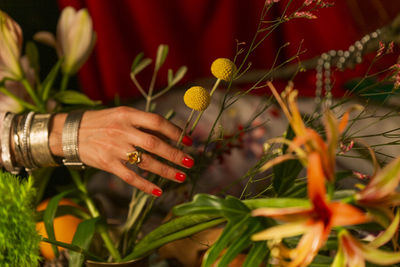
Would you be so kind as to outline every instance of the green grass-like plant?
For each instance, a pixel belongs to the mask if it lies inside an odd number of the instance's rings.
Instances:
[[[0,171],[0,266],[7,267],[13,267],[18,266],[23,267],[38,266],[40,257],[39,254],[39,236],[36,231],[35,227],[34,210],[32,203],[34,193],[33,182],[31,178],[24,180],[9,173]]]

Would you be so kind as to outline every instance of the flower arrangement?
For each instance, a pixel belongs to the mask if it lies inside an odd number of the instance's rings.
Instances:
[[[127,262],[139,260],[166,244],[218,226],[223,228],[222,233],[207,250],[202,260],[202,266],[227,266],[242,252],[245,256],[241,266],[279,265],[285,266],[365,266],[366,262],[379,265],[392,265],[400,263],[400,256],[397,232],[400,216],[398,210],[399,194],[396,190],[400,177],[400,161],[398,157],[388,162],[380,162],[373,148],[351,134],[352,127],[362,120],[363,109],[359,105],[345,106],[348,98],[310,114],[301,114],[297,101],[297,91],[291,81],[281,95],[268,78],[270,74],[297,59],[302,50],[278,66],[274,62],[272,68],[246,91],[235,91],[233,83],[251,68],[248,58],[276,27],[292,19],[315,19],[314,11],[331,5],[323,1],[304,1],[292,14],[283,14],[272,22],[265,21],[266,14],[278,0],[266,1],[254,39],[245,50],[239,43],[235,59],[218,58],[211,65],[210,70],[216,81],[210,90],[200,85],[189,88],[183,96],[183,102],[191,110],[176,147],[180,147],[185,134],[192,136],[219,85],[224,82],[226,86],[220,106],[207,138],[201,141],[201,149],[191,151],[199,166],[191,172],[193,185],[199,178],[204,168],[224,156],[227,147],[231,147],[254,129],[252,125],[256,118],[276,102],[288,119],[288,127],[283,136],[270,139],[263,144],[263,156],[241,179],[248,181],[241,196],[202,194],[195,195],[190,202],[174,206],[172,218],[143,237],[142,229],[155,203],[155,198],[136,189],[133,190],[125,221],[116,227],[109,225],[103,217],[87,189],[86,185],[93,173],[91,169],[81,172],[69,170],[74,189],[62,191],[50,199],[46,209],[37,213],[37,221],[43,221],[48,237],[39,236],[32,231],[31,211],[28,207],[32,197],[32,181],[35,181],[37,203],[39,202],[53,169],[45,168],[34,171],[28,181],[22,184],[13,176],[1,172],[0,190],[13,192],[6,206],[0,208],[1,217],[20,221],[19,227],[15,228],[16,234],[31,237],[28,242],[9,252],[12,245],[18,242],[5,235],[6,230],[0,231],[0,252],[0,260],[17,266],[34,265],[38,260],[37,241],[48,242],[57,258],[60,252],[58,246],[69,250],[69,266],[81,266],[85,261],[110,262]],[[26,57],[22,57],[22,32],[18,24],[0,10],[0,49],[0,89],[15,112],[30,110],[40,112],[69,110],[79,107],[92,107],[100,104],[78,92],[67,89],[69,78],[77,72],[88,57],[97,38],[87,9],[76,11],[70,7],[62,11],[57,30],[57,36],[44,32],[37,33],[34,39],[55,48],[60,59],[42,82],[38,77],[37,50],[34,43],[27,43]],[[185,65],[175,72],[168,70],[168,85],[155,93],[156,78],[168,55],[168,45],[160,45],[157,50],[152,77],[147,91],[136,77],[154,61],[140,53],[132,63],[130,77],[146,101],[145,112],[156,112],[155,100],[179,83],[187,71]],[[251,91],[268,87],[274,97],[263,101],[258,111],[234,135],[227,135],[217,126],[223,113]],[[375,168],[370,178],[356,174],[354,169],[342,171],[336,168],[337,159],[357,150],[361,152],[354,157],[365,157],[365,151],[369,152],[369,163]],[[54,219],[67,213],[80,218],[72,241],[67,243],[56,239]],[[398,64],[384,72],[388,74],[381,82],[390,81],[393,90],[388,94],[395,94],[398,72]],[[155,174],[148,174],[146,178],[168,191],[175,189]],[[84,209],[71,205],[59,205],[70,197],[86,207]],[[249,192],[247,184],[257,184],[257,180],[267,181],[267,185],[257,185],[257,192]],[[342,189],[339,184],[356,179],[355,185]],[[380,121],[393,115],[389,115],[365,115]],[[360,89],[366,76],[352,90]],[[164,116],[170,120],[174,114],[170,112]],[[382,56],[382,43],[376,57]],[[304,70],[300,63],[295,72]],[[57,85],[57,77],[61,73],[61,82]],[[369,90],[368,85],[357,93]],[[345,108],[344,112],[337,112],[341,108]]]

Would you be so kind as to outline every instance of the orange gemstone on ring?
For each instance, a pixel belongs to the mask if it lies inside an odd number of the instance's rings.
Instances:
[[[127,152],[128,162],[131,164],[137,164],[141,162],[141,153],[142,152],[138,151]]]

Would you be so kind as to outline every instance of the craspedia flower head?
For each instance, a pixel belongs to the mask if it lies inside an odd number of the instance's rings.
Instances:
[[[202,111],[206,109],[208,106],[210,102],[210,95],[208,91],[204,88],[200,86],[193,86],[186,91],[184,95],[184,103],[190,108],[198,111]]]
[[[211,67],[211,71],[214,76],[219,79],[226,81],[231,81],[237,69],[234,63],[230,60],[226,58],[218,58],[212,63]]]

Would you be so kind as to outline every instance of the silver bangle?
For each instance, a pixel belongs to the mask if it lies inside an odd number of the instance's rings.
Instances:
[[[22,150],[23,156],[25,163],[25,168],[27,172],[28,172],[37,167],[33,161],[30,149],[30,139],[29,137],[31,128],[32,120],[35,114],[34,112],[29,112],[26,117],[23,125],[22,144]]]
[[[15,116],[15,114],[11,113],[7,113],[4,119],[3,123],[3,127],[1,135],[1,158],[4,166],[6,170],[14,174],[18,174],[20,170],[20,168],[16,167],[14,167],[13,161],[11,157],[11,144],[10,140],[12,124],[14,120]]]
[[[52,117],[52,114],[36,114],[33,119],[32,124],[30,128],[30,133],[29,137],[31,157],[35,165],[40,167],[53,166],[58,166],[52,155],[50,150],[49,143],[49,127],[50,121]]]
[[[73,167],[79,169],[84,169],[85,165],[81,161],[79,156],[78,143],[78,136],[80,123],[83,115],[84,111],[74,111],[69,113],[65,121],[62,134],[62,147],[64,156],[63,163],[66,166]]]

